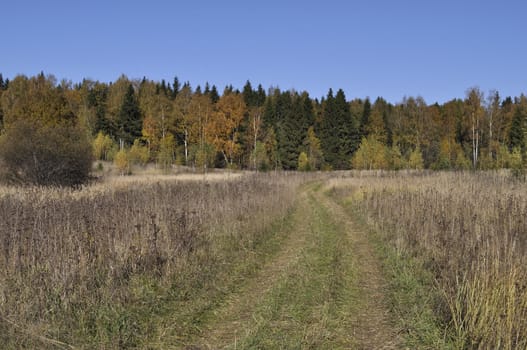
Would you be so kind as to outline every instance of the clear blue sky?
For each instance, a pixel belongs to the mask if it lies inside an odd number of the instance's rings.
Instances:
[[[322,97],[331,88],[342,88],[348,98],[382,96],[391,102],[400,102],[404,96],[422,96],[429,103],[446,101],[456,97],[463,97],[467,88],[478,85],[485,93],[490,89],[498,89],[502,96],[517,96],[527,91],[527,2],[523,0],[451,0],[433,1],[419,0],[309,1],[291,0],[243,1],[85,0],[18,0],[3,2],[1,6],[0,71],[6,77],[13,78],[16,74],[35,75],[41,71],[78,82],[84,77],[109,82],[124,74],[132,78],[166,79],[171,82],[174,76],[195,86],[209,81],[221,90],[227,83],[241,89],[247,79],[268,89],[271,85],[286,89],[307,90],[312,97]]]

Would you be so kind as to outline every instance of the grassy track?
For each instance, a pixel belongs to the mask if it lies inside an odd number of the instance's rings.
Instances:
[[[188,349],[384,349],[396,348],[398,341],[384,302],[384,284],[379,262],[374,257],[373,250],[363,232],[354,228],[352,223],[341,207],[323,193],[320,186],[310,186],[302,194],[287,232],[281,232],[288,237],[282,241],[279,251],[263,265],[260,271],[240,285],[213,314],[197,338],[187,345]]]

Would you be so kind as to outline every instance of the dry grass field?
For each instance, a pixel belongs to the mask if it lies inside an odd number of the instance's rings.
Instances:
[[[338,196],[362,215],[381,232],[382,237],[397,249],[400,254],[417,257],[424,267],[433,273],[435,284],[442,297],[436,311],[451,330],[456,348],[483,349],[526,349],[527,342],[527,184],[510,177],[507,173],[492,172],[488,173],[355,173],[353,177],[343,177],[331,180],[329,186]]]
[[[0,198],[0,329],[0,343],[6,348],[55,348],[63,343],[84,345],[91,349],[95,343],[101,348],[124,348],[139,344],[139,339],[148,337],[149,330],[140,314],[156,313],[154,304],[147,307],[141,304],[154,303],[150,298],[164,298],[181,301],[197,291],[215,284],[221,273],[227,273],[237,259],[246,259],[268,228],[287,214],[295,199],[295,188],[304,181],[302,177],[265,175],[209,174],[205,175],[174,175],[170,176],[114,178],[78,190],[34,188],[2,188]]]
[[[4,349],[108,349],[323,348],[525,349],[527,345],[527,184],[505,173],[393,172],[271,173],[219,173],[111,176],[80,189],[0,188],[0,343]]]

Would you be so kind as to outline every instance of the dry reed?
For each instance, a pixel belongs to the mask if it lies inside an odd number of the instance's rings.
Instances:
[[[332,185],[340,195],[353,198],[359,209],[399,250],[419,257],[436,276],[437,285],[444,297],[443,317],[454,333],[457,347],[476,349],[526,349],[527,342],[527,185],[512,178],[505,173],[380,173],[376,174],[354,173],[352,178],[333,180]]]
[[[0,305],[0,343],[34,347],[30,334],[75,342],[89,333],[100,344],[106,343],[108,347],[126,347],[125,340],[114,341],[104,338],[104,331],[89,315],[89,310],[100,310],[109,305],[127,304],[133,296],[129,285],[134,276],[145,274],[178,290],[178,284],[200,283],[210,275],[221,270],[222,260],[232,254],[228,249],[246,249],[278,218],[284,216],[292,205],[295,195],[295,187],[305,180],[300,176],[281,176],[266,174],[257,176],[230,177],[231,181],[175,181],[171,179],[141,181],[89,186],[81,190],[30,188],[4,188],[0,197]],[[24,340],[17,328],[26,329]]]

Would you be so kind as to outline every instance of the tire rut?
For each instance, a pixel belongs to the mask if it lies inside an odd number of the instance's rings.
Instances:
[[[211,349],[221,349],[231,346],[236,346],[237,341],[245,336],[252,323],[257,322],[253,318],[254,307],[260,303],[282,277],[286,275],[289,268],[297,263],[302,248],[306,243],[306,234],[309,220],[305,217],[311,210],[304,190],[300,196],[294,215],[294,228],[289,234],[278,253],[262,267],[260,271],[236,292],[230,295],[222,306],[215,313],[214,321],[205,328],[195,345],[188,346],[184,349],[200,350]]]
[[[273,290],[298,264],[304,248],[309,244],[310,232],[315,205],[325,208],[331,215],[331,219],[347,237],[356,275],[347,287],[357,291],[357,303],[348,310],[343,310],[347,316],[340,326],[339,332],[348,334],[351,343],[344,348],[355,349],[400,349],[401,340],[397,329],[393,326],[386,300],[385,281],[380,260],[376,256],[374,249],[369,241],[366,233],[358,227],[340,205],[323,193],[325,187],[310,187],[301,191],[293,218],[293,227],[278,252],[265,264],[257,274],[240,287],[238,291],[228,296],[223,305],[217,309],[212,320],[204,328],[201,335],[190,345],[184,348],[190,350],[237,348],[237,344],[241,342],[259,322],[255,317],[255,310]]]
[[[396,349],[400,348],[401,341],[398,330],[393,326],[386,300],[386,282],[383,275],[381,263],[375,253],[374,249],[368,239],[367,234],[356,225],[340,205],[326,195],[318,192],[315,195],[319,202],[333,214],[335,220],[341,223],[348,235],[352,245],[358,271],[358,279],[353,287],[358,289],[360,300],[357,310],[351,323],[354,327],[352,331],[355,342],[355,349]]]

